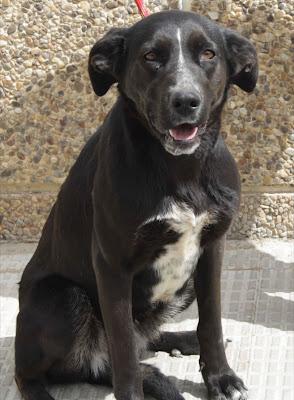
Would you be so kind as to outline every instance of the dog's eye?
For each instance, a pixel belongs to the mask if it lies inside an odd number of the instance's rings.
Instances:
[[[157,61],[157,55],[152,51],[149,52],[144,55],[144,59],[147,61],[154,62],[152,61]]]
[[[205,61],[213,59],[215,56],[215,52],[211,50],[208,49],[206,50],[200,55],[200,59],[201,61]]]

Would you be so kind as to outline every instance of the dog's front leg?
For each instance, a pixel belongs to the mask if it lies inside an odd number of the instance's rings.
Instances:
[[[99,300],[106,332],[111,361],[114,393],[117,400],[143,400],[142,378],[140,372],[139,363],[135,339],[135,334],[133,326],[132,309],[132,276],[126,271],[107,265],[102,258],[96,256],[94,264],[97,281]]]
[[[222,262],[225,240],[224,238],[217,241],[205,249],[199,260],[195,277],[195,286],[199,311],[199,322],[197,332],[200,348],[200,366],[205,383],[211,400],[243,400],[247,399],[246,389],[242,381],[233,371],[229,366],[227,360],[223,340],[221,317],[221,297],[220,293],[221,287],[220,283]]]

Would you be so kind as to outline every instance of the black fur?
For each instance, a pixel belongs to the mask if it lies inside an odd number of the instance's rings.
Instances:
[[[255,49],[245,38],[193,13],[170,11],[152,15],[129,28],[114,29],[94,45],[89,58],[89,75],[96,95],[104,95],[113,83],[118,82],[119,97],[102,125],[85,146],[63,184],[45,225],[36,251],[23,273],[19,291],[20,312],[18,316],[15,349],[16,381],[25,400],[53,399],[45,390],[44,381],[83,381],[112,384],[117,400],[142,400],[144,391],[159,399],[175,400],[183,398],[166,377],[150,366],[138,365],[145,346],[158,350],[171,351],[175,346],[185,354],[200,352],[201,370],[211,399],[246,399],[244,384],[228,366],[223,346],[220,309],[220,274],[225,234],[238,207],[240,190],[239,177],[235,162],[220,135],[221,112],[231,83],[247,91],[254,90],[257,78],[257,61]],[[160,335],[159,326],[191,303],[196,295],[199,307],[198,344],[196,332]],[[172,132],[183,132],[184,127],[193,133],[192,140],[175,138]],[[159,287],[158,300],[152,298]]]

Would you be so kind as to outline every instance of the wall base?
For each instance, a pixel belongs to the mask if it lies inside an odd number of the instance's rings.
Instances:
[[[239,239],[250,238],[254,239],[269,238],[294,238],[294,193],[243,193],[240,210],[238,215],[235,219],[228,235],[229,239]],[[18,193],[14,194],[10,193],[0,195],[0,219],[1,223],[0,234],[0,240],[29,241],[34,241],[39,239],[45,220],[56,198],[56,192],[39,192],[31,193]]]

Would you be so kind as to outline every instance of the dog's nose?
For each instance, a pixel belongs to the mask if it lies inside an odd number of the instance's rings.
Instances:
[[[200,97],[198,94],[190,92],[177,92],[175,93],[174,93],[171,99],[172,106],[175,111],[179,114],[184,115],[189,115],[196,111],[200,104]]]

